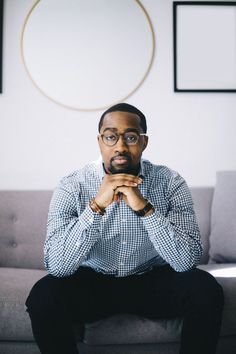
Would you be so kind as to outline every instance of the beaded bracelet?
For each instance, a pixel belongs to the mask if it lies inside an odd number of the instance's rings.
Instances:
[[[95,198],[92,198],[89,203],[90,206],[93,212],[97,213],[103,216],[106,212],[104,207],[104,209],[101,209],[98,205],[95,200]]]

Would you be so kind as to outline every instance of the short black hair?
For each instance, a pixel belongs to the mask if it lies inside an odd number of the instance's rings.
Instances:
[[[127,112],[133,113],[139,116],[140,120],[140,125],[144,133],[148,132],[147,131],[146,117],[145,116],[139,109],[132,105],[125,103],[119,103],[117,104],[112,106],[105,111],[102,115],[99,122],[98,129],[100,133],[100,131],[102,126],[103,120],[106,114],[112,112],[118,111]]]

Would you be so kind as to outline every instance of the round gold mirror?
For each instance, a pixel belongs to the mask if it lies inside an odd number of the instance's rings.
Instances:
[[[58,103],[71,108],[81,110],[92,110],[103,109],[112,104],[125,100],[138,89],[148,75],[154,58],[155,44],[154,31],[149,17],[145,9],[139,0],[38,0],[33,5],[26,18],[22,33],[21,47],[23,60],[27,71],[35,85],[48,97]]]

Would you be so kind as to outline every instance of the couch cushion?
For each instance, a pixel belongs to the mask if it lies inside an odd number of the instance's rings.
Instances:
[[[112,344],[144,343],[167,342],[174,342],[179,340],[182,326],[182,322],[181,319],[166,320],[151,320],[132,315],[118,315],[86,325],[85,328],[84,342],[91,345]],[[221,335],[226,336],[236,335],[236,264],[227,265],[229,264],[213,265],[201,265],[200,268],[211,273],[223,287],[225,296],[225,302]]]
[[[221,333],[221,336],[236,336],[236,263],[231,264],[213,264],[203,265],[199,266],[199,268],[209,272],[211,274],[216,278],[218,282],[223,288],[225,300],[223,314]]]
[[[0,339],[5,341],[9,340],[32,341],[33,338],[29,316],[25,309],[25,301],[33,285],[41,278],[46,275],[46,271],[40,270],[19,269],[9,268],[0,268]]]
[[[212,207],[211,231],[210,238],[210,263],[227,263],[236,262],[236,171],[222,171],[217,173],[217,177]]]
[[[43,269],[43,246],[46,234],[47,215],[52,192],[48,191],[0,191],[0,198],[0,267],[9,267]]]
[[[152,320],[145,318],[127,314],[117,315],[89,324],[85,325],[84,343],[92,345],[99,345],[103,344],[107,345],[112,344],[129,344],[140,343],[173,342],[179,341],[182,325],[182,320],[177,318],[172,320]]]

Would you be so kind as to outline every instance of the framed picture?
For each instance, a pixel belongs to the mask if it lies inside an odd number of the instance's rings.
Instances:
[[[225,1],[212,2],[206,1],[184,1],[175,1],[173,4],[173,25],[174,63],[174,91],[179,92],[236,92],[236,1],[231,2]]]
[[[3,0],[0,0],[0,93],[2,93],[2,60],[3,54],[2,56],[3,46]]]

